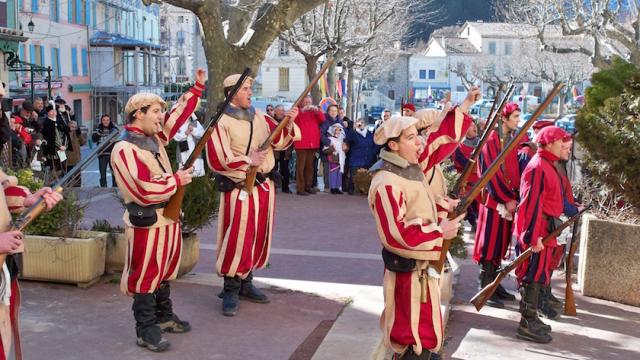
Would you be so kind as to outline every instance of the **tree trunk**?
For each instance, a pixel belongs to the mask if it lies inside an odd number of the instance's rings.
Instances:
[[[316,75],[318,70],[317,67],[318,58],[313,56],[305,56],[306,63],[307,77],[307,83],[308,85]],[[312,89],[311,94],[314,104],[320,104],[321,96],[319,86],[314,86]]]
[[[560,95],[558,100],[557,119],[558,119],[564,116],[564,106],[566,99],[566,98],[568,91],[564,90],[560,92]],[[568,84],[564,89],[568,89]]]
[[[335,63],[331,65],[327,71],[327,96],[332,98],[337,99],[336,79],[335,78],[336,74],[335,67]]]
[[[347,94],[347,115],[352,121],[358,120],[354,118],[353,100],[354,96],[353,91],[353,79],[354,73],[352,68],[351,67],[348,69],[347,76],[347,90],[346,88]]]

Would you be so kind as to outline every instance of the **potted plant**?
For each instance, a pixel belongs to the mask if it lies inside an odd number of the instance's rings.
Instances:
[[[65,190],[63,200],[50,211],[42,214],[27,227],[25,233],[25,250],[22,257],[23,263],[21,277],[25,279],[47,281],[73,283],[80,287],[87,287],[97,282],[104,272],[104,262],[106,251],[106,233],[101,233],[81,230],[77,227],[82,219],[85,205],[80,202],[74,192]],[[31,170],[19,170],[16,174],[19,184],[28,188],[32,192],[37,190],[43,186],[42,180],[35,179]]]
[[[585,105],[576,116],[577,140],[585,151],[582,164],[585,168],[582,184],[579,188],[584,198],[584,202],[592,204],[592,212],[598,217],[584,216],[580,240],[580,256],[578,276],[579,286],[584,295],[640,306],[640,290],[637,285],[640,269],[637,260],[639,256],[640,229],[640,184],[637,180],[640,175],[637,146],[640,138],[640,68],[619,58],[615,58],[610,67],[593,74],[591,81],[592,87],[586,90]]]

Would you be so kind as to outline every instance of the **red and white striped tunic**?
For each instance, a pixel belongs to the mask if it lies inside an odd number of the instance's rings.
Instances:
[[[221,275],[233,277],[237,275],[244,278],[253,270],[262,268],[267,264],[272,236],[275,204],[275,187],[270,179],[258,186],[254,186],[252,193],[244,200],[240,199],[241,190],[237,189],[221,194],[217,236],[217,252],[216,271]],[[207,163],[212,170],[237,182],[242,182],[246,177],[246,172],[249,168],[248,151],[256,149],[265,141],[277,125],[275,121],[257,109],[253,121],[253,131],[251,136],[251,125],[249,121],[236,119],[226,114],[221,117],[207,145]],[[300,138],[297,126],[291,121],[281,134],[275,137],[271,147],[267,151],[266,158],[257,170],[261,173],[266,173],[272,170],[275,164],[273,150],[284,150]]]
[[[422,181],[410,180],[392,172],[383,170],[377,172],[373,177],[368,197],[370,207],[376,222],[379,237],[384,248],[403,257],[417,259],[417,269],[422,270],[427,268],[429,261],[437,261],[440,257],[442,242],[442,231],[438,223],[437,213],[434,198]],[[411,345],[417,354],[422,353],[424,348],[437,352],[442,345],[443,331],[440,309],[440,293],[437,279],[427,278],[427,303],[420,303],[420,291],[419,272],[396,273],[385,269],[383,284],[385,304],[381,322],[385,345],[397,353],[402,353]]]
[[[17,280],[15,277],[8,286],[12,289],[8,307],[0,300],[0,360],[13,359],[20,348],[18,328],[18,319],[20,300],[20,292]],[[15,177],[8,177],[0,168],[0,180],[4,191],[0,191],[0,232],[6,232],[10,230],[11,226],[11,213],[21,213],[24,209],[24,202],[26,198],[30,193],[28,189],[24,187],[16,185],[17,182]]]
[[[195,110],[204,88],[202,84],[197,83],[181,97],[171,110],[166,114],[162,132],[154,137],[159,142],[158,159],[151,152],[126,141],[116,143],[111,154],[111,163],[119,190],[125,203],[133,202],[142,206],[158,204],[168,201],[180,184],[177,176],[173,174],[168,156],[164,147],[190,117]],[[174,279],[177,275],[182,247],[180,224],[162,215],[163,209],[156,209],[158,221],[151,226],[145,228],[135,227],[130,223],[128,210],[123,217],[126,227],[125,233],[128,241],[128,253],[121,281],[121,292],[130,295],[137,293],[153,293],[162,281]],[[126,126],[127,131],[141,133],[141,130],[131,126]]]

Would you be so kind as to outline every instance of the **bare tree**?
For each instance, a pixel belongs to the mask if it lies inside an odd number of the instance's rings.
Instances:
[[[216,104],[222,97],[222,81],[227,75],[242,72],[244,68],[248,67],[255,73],[259,65],[263,60],[269,47],[280,34],[290,28],[297,19],[317,6],[326,2],[326,0],[142,0],[146,5],[165,2],[191,11],[196,14],[200,21],[204,35],[203,44],[207,60],[209,80],[208,89],[208,104]],[[209,113],[215,111],[215,106],[209,106]]]
[[[326,55],[332,55],[338,62],[342,62],[347,74],[352,67],[364,67],[372,58],[382,55],[382,50],[391,48],[396,41],[400,41],[406,30],[408,22],[416,16],[434,16],[435,12],[424,12],[417,15],[411,15],[410,9],[418,2],[424,3],[426,1],[412,0],[333,0],[301,17],[290,29],[282,35],[296,51],[303,55],[307,64],[307,72],[309,79],[315,74],[319,60]],[[330,89],[335,89],[335,76],[334,69],[330,69],[328,76]],[[312,95],[315,101],[319,100],[320,95],[317,88]],[[435,0],[426,0],[430,3]]]
[[[521,22],[533,25],[538,29],[538,37],[544,49],[558,54],[567,53],[580,53],[589,57],[593,65],[598,68],[606,68],[609,64],[610,55],[616,55],[626,59],[635,65],[640,65],[640,0],[619,1],[615,0],[503,0],[497,7],[499,16],[510,22]],[[563,36],[578,36],[583,38],[584,42],[578,46],[562,46],[548,40],[547,36],[549,28],[558,28]]]

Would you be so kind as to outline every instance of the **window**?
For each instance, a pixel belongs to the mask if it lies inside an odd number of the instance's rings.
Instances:
[[[38,45],[30,45],[30,62],[36,64],[40,66],[44,66],[44,54],[42,46]]]
[[[435,79],[436,77],[436,70],[429,70],[429,79]]]
[[[35,13],[39,12],[38,11],[38,0],[31,0],[31,11]]]
[[[18,0],[18,10],[19,12],[23,11],[24,7],[24,3],[22,2],[25,0]]]
[[[456,87],[456,92],[464,92],[466,91],[464,87],[464,86],[459,85],[457,86]]]
[[[279,42],[279,56],[288,56],[289,54],[289,45],[286,40],[280,39]]]
[[[426,79],[426,70],[419,70],[419,79]]]
[[[92,1],[91,4],[91,10],[92,14],[91,18],[92,22],[92,28],[95,29],[97,28],[97,16],[96,11],[97,13],[96,6],[97,6],[95,1]]]
[[[497,46],[496,42],[490,42],[488,43],[489,53],[491,55],[496,55]]]
[[[122,10],[120,9],[115,9],[115,19],[114,32],[117,33],[121,33],[122,27],[121,29]]]
[[[82,124],[82,100],[78,99],[74,99],[76,100],[73,100],[73,108],[76,122],[79,128]]]
[[[180,55],[178,59],[177,70],[177,75],[182,75],[182,76],[186,75],[186,60],[184,55]]]
[[[395,100],[395,92],[394,90],[390,90],[389,89],[388,94],[389,99],[394,100]]]
[[[77,50],[74,46],[72,49],[71,47],[71,53],[72,71],[72,75],[77,77],[78,73],[77,54]]]
[[[59,0],[51,0],[50,3],[50,19],[53,21],[58,22],[59,20]]]
[[[176,33],[177,45],[178,47],[182,47],[184,45],[185,41],[185,32],[183,31],[179,31]]]
[[[289,91],[289,68],[279,68],[279,91]]]
[[[51,48],[51,58],[52,76],[56,78],[60,78],[61,77],[60,64],[59,49],[57,48]]]
[[[85,19],[88,15],[85,5],[86,5],[85,0],[68,0],[68,22],[78,24],[85,24]]]
[[[19,56],[20,60],[25,61],[25,46],[24,44],[20,44],[19,47]]]
[[[81,51],[82,59],[82,75],[84,76],[88,76],[88,50],[85,48],[84,47]]]
[[[504,54],[507,55],[507,56],[512,55],[512,44],[510,43],[505,43],[505,47]]]
[[[109,32],[109,15],[110,9],[108,6],[104,5],[104,30],[107,32]]]
[[[180,23],[184,23],[184,16],[178,16],[177,22]]]

